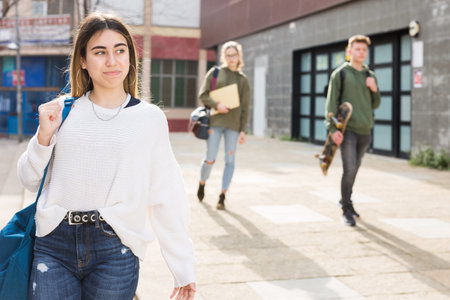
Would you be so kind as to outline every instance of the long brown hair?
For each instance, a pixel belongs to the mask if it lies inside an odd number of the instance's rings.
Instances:
[[[71,95],[74,97],[80,97],[88,91],[93,89],[93,84],[86,69],[81,69],[81,58],[86,59],[86,50],[87,44],[93,35],[104,30],[112,30],[118,32],[126,39],[129,51],[130,61],[130,67],[127,75],[124,81],[124,90],[132,96],[138,98],[138,70],[137,55],[133,38],[126,24],[118,18],[114,16],[97,13],[92,13],[85,18],[82,22],[75,38],[73,50],[70,63],[70,75]]]

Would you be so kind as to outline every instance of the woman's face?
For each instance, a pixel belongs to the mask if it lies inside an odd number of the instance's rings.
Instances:
[[[237,67],[239,59],[239,55],[237,50],[233,47],[229,47],[229,48],[225,50],[225,58],[228,68],[233,71],[237,70]]]
[[[82,68],[87,70],[94,86],[96,88],[108,89],[123,88],[123,82],[129,72],[130,62],[130,56],[127,42],[124,36],[117,32],[112,30],[107,29],[94,34],[88,42],[86,48],[86,57],[81,59],[81,64]]]

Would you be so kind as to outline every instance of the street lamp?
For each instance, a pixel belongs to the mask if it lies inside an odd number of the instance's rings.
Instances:
[[[23,141],[22,113],[22,93],[21,70],[21,62],[20,43],[19,20],[18,9],[18,5],[19,1],[16,1],[15,6],[15,16],[16,38],[15,43],[8,44],[8,49],[12,50],[16,50],[16,74],[17,78],[16,93],[16,100],[17,122],[18,135],[19,143]]]

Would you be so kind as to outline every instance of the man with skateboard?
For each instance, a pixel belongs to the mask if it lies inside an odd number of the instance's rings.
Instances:
[[[332,136],[333,141],[339,146],[341,144],[341,155],[343,163],[343,174],[341,182],[341,197],[340,204],[343,212],[342,219],[345,225],[352,226],[356,225],[354,217],[359,217],[359,215],[355,210],[351,198],[353,185],[364,154],[367,150],[371,142],[371,130],[374,124],[374,116],[373,112],[380,104],[380,96],[375,75],[364,63],[368,53],[368,47],[371,42],[367,36],[359,35],[354,35],[348,41],[347,51],[351,61],[345,63],[334,71],[330,78],[326,104],[325,113],[327,120],[327,126]],[[353,107],[353,111],[348,123],[344,135],[337,129],[336,124],[328,117],[330,112],[336,115],[339,105],[343,102],[349,102]]]

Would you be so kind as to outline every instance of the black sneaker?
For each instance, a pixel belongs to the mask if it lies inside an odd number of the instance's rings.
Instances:
[[[352,203],[351,205],[350,203],[349,209],[353,216],[354,217],[355,217],[359,218],[360,216],[355,210]]]
[[[219,197],[219,200],[216,207],[217,210],[225,210],[225,203],[224,205],[225,198],[225,194],[221,193]]]
[[[342,213],[341,219],[344,224],[344,225],[348,226],[352,226],[352,227],[356,225],[356,223],[354,219],[353,214],[349,208],[344,208],[343,211],[343,215]]]
[[[200,202],[203,200],[204,196],[204,192],[205,184],[201,185],[203,184],[199,184],[198,190],[197,192],[197,196]]]
[[[351,199],[349,203],[349,204],[346,205],[352,214],[354,218],[355,217],[359,218],[360,216],[356,211],[353,206],[353,203]],[[339,203],[342,209],[343,209],[344,205],[341,199],[339,202]]]

